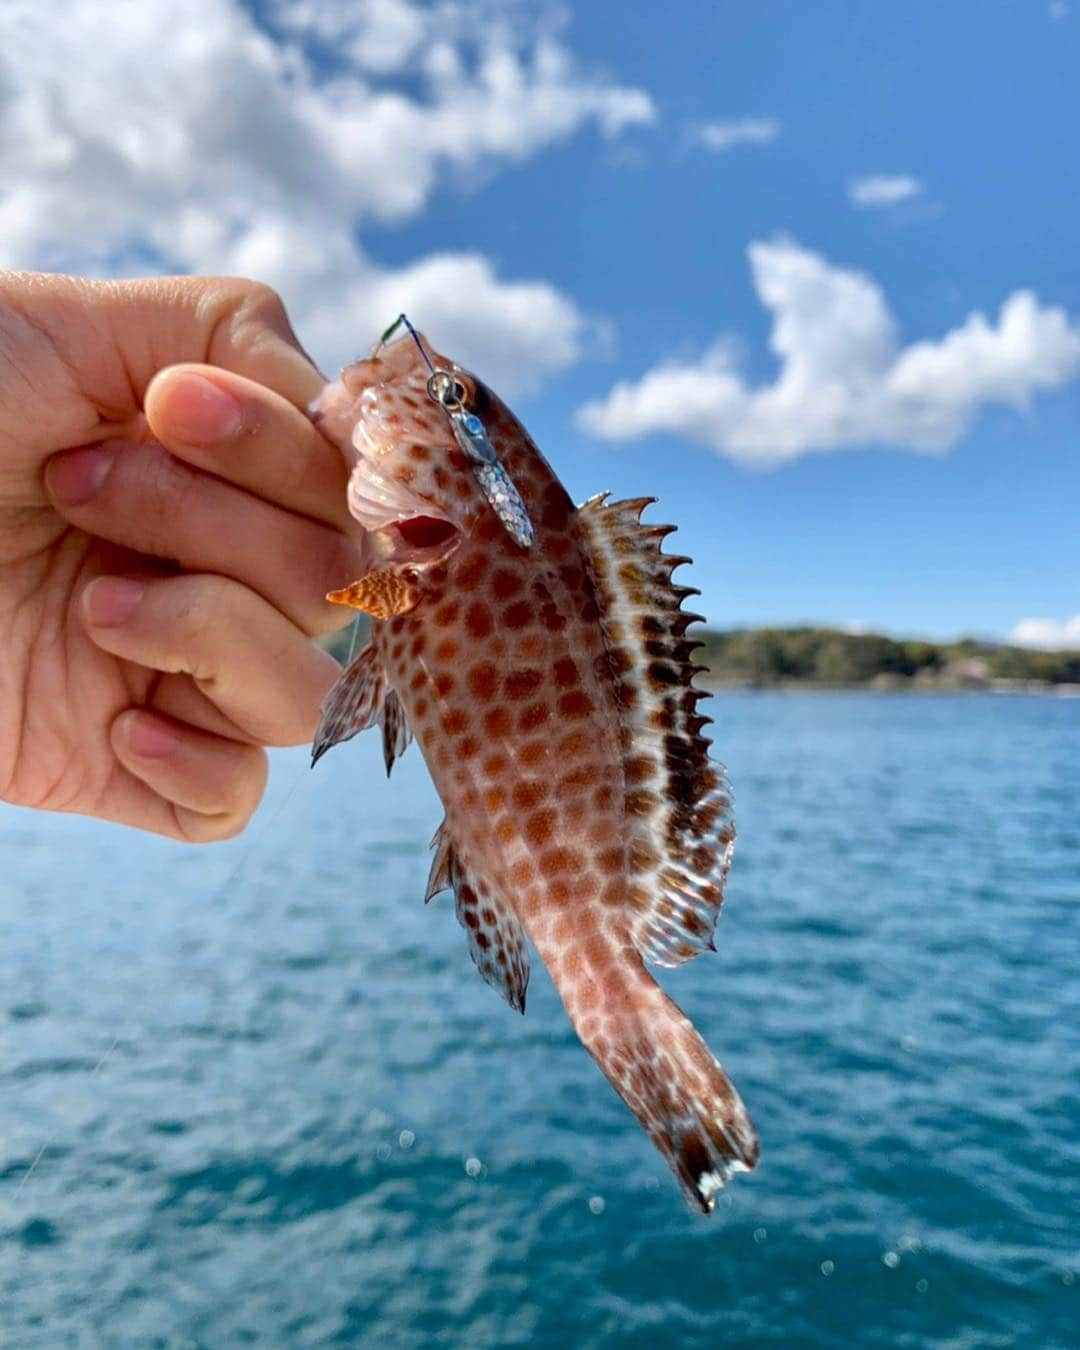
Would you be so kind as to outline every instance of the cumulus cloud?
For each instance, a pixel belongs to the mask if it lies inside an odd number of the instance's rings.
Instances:
[[[1049,618],[1027,618],[1020,621],[1009,634],[1009,641],[1020,646],[1053,650],[1080,650],[1080,613],[1060,621]]]
[[[691,128],[691,138],[696,142],[715,152],[723,152],[741,144],[763,145],[774,141],[780,134],[783,125],[778,119],[770,117],[748,117],[740,119],[702,123]]]
[[[774,380],[753,386],[739,371],[731,341],[719,343],[697,360],[667,360],[636,381],[620,382],[606,397],[581,408],[578,423],[591,434],[616,441],[659,433],[675,434],[745,463],[770,467],[809,453],[877,444],[922,451],[944,451],[957,444],[982,406],[995,403],[1023,409],[1037,391],[1056,388],[1080,375],[1080,329],[1061,308],[1043,307],[1030,291],[1017,290],[1004,301],[995,321],[975,312],[942,338],[900,346],[896,323],[879,286],[867,275],[832,265],[819,255],[789,240],[751,243],[748,253],[756,293],[773,317],[770,344],[780,366]]]
[[[882,207],[894,205],[923,194],[923,184],[916,178],[905,175],[873,175],[851,181],[848,186],[848,195],[853,204],[860,207]]]
[[[249,273],[275,283],[288,301],[298,330],[328,367],[348,357],[405,304],[411,304],[439,341],[514,386],[574,361],[590,325],[571,300],[543,281],[505,280],[483,256],[441,254],[392,268],[378,264],[357,241],[367,224],[412,219],[424,210],[440,182],[521,161],[591,125],[608,138],[655,116],[647,94],[580,69],[551,25],[500,22],[512,0],[454,0],[421,6],[406,0],[371,0],[360,6],[317,0],[276,0],[256,17],[236,0],[115,0],[103,25],[96,0],[8,0],[0,20],[0,231],[8,264],[106,274],[153,270]]]

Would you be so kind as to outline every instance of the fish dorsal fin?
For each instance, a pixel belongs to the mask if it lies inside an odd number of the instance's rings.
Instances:
[[[513,909],[475,869],[471,868],[452,837],[445,819],[434,836],[432,847],[436,849],[425,895],[425,902],[439,891],[449,888],[454,890],[456,915],[467,936],[471,958],[485,981],[499,991],[513,1009],[524,1014],[529,972],[529,959],[521,923]]]
[[[722,767],[709,759],[709,739],[701,733],[710,720],[698,713],[698,703],[708,692],[694,688],[694,675],[704,668],[691,659],[699,643],[686,636],[687,627],[702,617],[682,610],[684,599],[698,591],[672,584],[672,570],[690,559],[661,552],[661,543],[674,527],[641,524],[640,514],[652,497],[609,503],[603,493],[582,504],[578,517],[601,613],[601,623],[621,729],[627,817],[634,825],[630,846],[635,915],[632,936],[641,956],[659,965],[674,966],[710,948],[734,842],[730,792]]]
[[[373,641],[367,645],[340,675],[323,702],[321,720],[312,747],[313,764],[332,747],[375,725],[380,725],[383,733],[384,756],[388,775],[395,760],[403,753],[411,739],[411,732],[402,706],[394,690],[388,686],[382,659]]]

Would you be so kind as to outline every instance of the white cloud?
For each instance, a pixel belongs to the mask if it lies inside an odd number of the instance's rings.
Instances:
[[[1027,618],[1020,621],[1009,634],[1009,641],[1020,646],[1056,650],[1080,650],[1080,613],[1060,621],[1048,618]]]
[[[698,124],[691,129],[691,138],[712,151],[723,152],[741,144],[766,144],[775,140],[781,132],[782,124],[778,119],[770,117],[748,117],[739,119]]]
[[[0,228],[7,264],[105,274],[154,270],[240,272],[269,280],[283,292],[301,336],[328,368],[352,355],[406,303],[448,348],[474,351],[511,385],[564,367],[576,358],[589,323],[570,300],[544,281],[507,281],[482,256],[441,254],[393,268],[378,265],[356,241],[368,223],[402,221],[422,213],[440,182],[518,162],[590,125],[608,138],[655,116],[647,94],[580,69],[550,25],[500,22],[513,0],[451,0],[426,6],[395,0],[348,5],[322,0],[278,0],[262,28],[238,0],[113,0],[105,25],[96,0],[9,0],[0,13]]]
[[[847,192],[852,203],[860,207],[881,207],[894,205],[923,194],[924,189],[922,183],[914,177],[903,175],[874,175],[851,181]]]
[[[770,344],[780,364],[773,382],[751,386],[737,368],[731,342],[717,344],[700,359],[666,361],[634,382],[620,382],[605,399],[586,404],[579,412],[579,425],[596,436],[617,441],[663,432],[681,436],[745,463],[770,467],[808,453],[879,444],[924,451],[943,451],[957,444],[982,406],[996,403],[1023,409],[1037,391],[1058,387],[1080,375],[1080,328],[1059,308],[1043,307],[1030,291],[1016,291],[1004,301],[995,322],[976,312],[942,338],[900,347],[895,323],[879,286],[865,274],[837,267],[790,240],[751,243],[748,251],[756,292],[773,316]]]

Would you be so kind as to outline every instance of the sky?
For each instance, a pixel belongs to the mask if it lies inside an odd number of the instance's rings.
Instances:
[[[703,590],[694,605],[718,626],[815,622],[935,638],[971,634],[1047,646],[1080,643],[1080,0],[912,0],[908,3],[686,0],[663,14],[642,0],[554,5],[524,0],[112,0],[6,0],[0,18],[0,259],[12,266],[108,275],[206,271],[252,275],[280,289],[303,342],[328,373],[364,349],[403,308],[434,342],[506,394],[574,495],[659,496],[648,517],[680,526],[669,547],[695,558],[677,577]]]

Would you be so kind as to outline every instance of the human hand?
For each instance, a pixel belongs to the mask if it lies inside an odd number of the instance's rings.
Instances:
[[[356,551],[349,539],[342,457],[315,430],[302,411],[324,383],[298,346],[276,294],[252,282],[217,278],[166,278],[116,283],[0,272],[0,798],[21,805],[98,816],[189,841],[219,840],[239,832],[256,807],[266,781],[265,745],[297,744],[312,738],[320,702],[339,669],[309,638],[341,626],[343,614],[322,596],[356,575]]]

